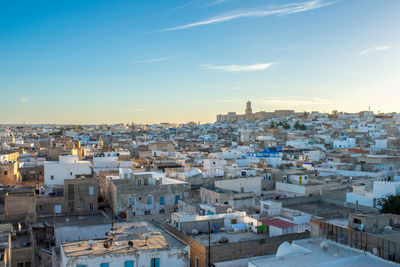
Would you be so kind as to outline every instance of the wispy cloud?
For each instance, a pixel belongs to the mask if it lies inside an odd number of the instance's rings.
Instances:
[[[173,11],[189,7],[195,4],[197,2],[195,1],[191,2],[189,2],[175,7],[168,10],[166,11]]]
[[[23,97],[20,99],[21,103],[27,103],[29,100],[29,98],[25,97]]]
[[[233,0],[216,0],[212,1],[212,2],[208,4],[208,6],[212,6],[221,4],[232,1]]]
[[[203,65],[201,65],[202,68],[207,69],[214,70],[218,70],[232,72],[246,72],[259,71],[263,71],[268,69],[272,67],[275,63],[269,62],[271,63],[258,63],[250,65],[220,65],[218,66],[209,64]]]
[[[368,54],[369,53],[373,52],[382,51],[386,50],[391,49],[391,46],[385,45],[379,45],[369,48],[366,49],[358,53],[360,55]]]
[[[166,61],[171,60],[177,58],[175,57],[161,57],[159,58],[155,58],[149,59],[138,61],[136,62],[139,63],[154,63]]]
[[[279,6],[276,8],[265,9],[239,10],[234,12],[228,13],[213,17],[203,20],[191,23],[169,28],[162,30],[165,31],[170,31],[181,30],[199,26],[211,24],[224,22],[236,19],[243,18],[253,18],[269,16],[276,15],[285,15],[294,14],[311,10],[323,7],[337,2],[339,1],[331,1],[327,2],[322,0],[313,0],[299,3],[293,3]]]

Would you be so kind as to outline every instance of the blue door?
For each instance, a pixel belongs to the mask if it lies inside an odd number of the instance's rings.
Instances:
[[[177,195],[175,197],[175,204],[178,204],[178,200],[181,198],[179,197],[181,196]]]
[[[125,261],[124,267],[134,267],[134,261]]]
[[[165,203],[165,198],[166,197],[162,196],[160,198],[160,205],[164,205]]]
[[[159,267],[159,258],[152,258],[151,261],[151,267]]]

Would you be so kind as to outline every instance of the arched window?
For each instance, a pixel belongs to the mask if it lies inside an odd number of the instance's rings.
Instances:
[[[153,203],[153,196],[152,195],[148,195],[146,198],[146,204],[148,205],[152,205]]]

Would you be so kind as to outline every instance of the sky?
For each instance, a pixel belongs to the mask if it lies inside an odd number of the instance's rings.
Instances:
[[[0,1],[0,123],[62,123],[71,124],[189,122],[215,122],[217,114],[224,114],[230,111],[244,113],[246,100],[252,102],[253,112],[280,109],[293,109],[297,111],[333,111],[356,112],[370,108],[376,112],[400,112],[400,1],[394,0],[178,0],[127,1],[113,0],[62,0],[30,1]]]

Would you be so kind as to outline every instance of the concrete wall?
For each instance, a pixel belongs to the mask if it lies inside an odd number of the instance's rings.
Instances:
[[[293,184],[286,183],[280,182],[276,182],[276,190],[280,190],[289,192],[294,193],[300,196],[305,196],[306,192],[306,190],[305,186]]]
[[[191,232],[193,229],[197,229],[199,232],[204,233],[208,233],[208,221],[206,220],[202,221],[198,221],[182,222],[180,225],[180,230],[188,234],[191,234]],[[223,228],[224,226],[224,218],[219,218],[221,219],[216,219],[210,220],[211,222],[211,227],[214,225],[218,226],[217,227],[217,229]]]
[[[56,212],[55,206],[61,205],[63,211],[64,201],[64,197],[62,196],[54,197],[56,196],[37,195],[36,200],[36,211],[38,215],[52,215],[56,213]]]
[[[215,186],[219,188],[241,192],[242,187],[243,188],[243,192],[253,192],[258,196],[262,195],[261,194],[262,186],[261,180],[262,182],[262,177],[250,177],[246,178],[241,178],[225,180],[215,181]]]
[[[319,196],[313,196],[311,197],[298,197],[282,199],[277,200],[282,203],[283,206],[293,205],[300,204],[316,202],[320,201],[321,197]]]
[[[346,202],[356,204],[357,200],[358,202],[358,204],[361,205],[368,207],[374,207],[374,199],[372,196],[370,197],[363,195],[351,192],[347,192],[349,193],[346,193]]]
[[[67,226],[55,227],[55,233],[56,247],[58,248],[62,242],[66,242],[95,239],[105,238],[105,233],[111,230],[111,224],[101,224],[97,225],[91,225]]]

